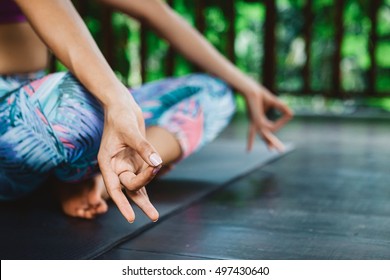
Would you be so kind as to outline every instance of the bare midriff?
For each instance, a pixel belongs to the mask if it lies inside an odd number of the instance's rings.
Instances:
[[[7,74],[18,74],[29,73],[45,69],[47,67],[49,58],[48,55],[48,51],[46,47],[31,27],[28,22],[0,24],[0,74],[4,75]]]

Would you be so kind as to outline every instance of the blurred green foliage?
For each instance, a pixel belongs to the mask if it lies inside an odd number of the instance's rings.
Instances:
[[[306,59],[305,49],[309,48],[311,56],[310,65],[310,86],[314,91],[325,92],[332,89],[332,59],[335,48],[335,30],[334,21],[336,0],[276,0],[278,15],[278,21],[276,30],[277,42],[277,89],[284,93],[303,91],[303,81],[302,72]],[[233,23],[236,32],[235,49],[236,65],[255,79],[261,81],[262,70],[264,34],[265,8],[263,1],[235,0],[236,18],[235,23],[226,17],[224,0],[209,0],[204,11],[206,25],[204,35],[221,53],[226,53],[228,26]],[[371,0],[346,0],[343,16],[344,34],[342,42],[342,59],[341,63],[342,89],[346,91],[359,92],[368,90],[368,77],[371,64],[369,49],[372,24],[369,17]],[[112,64],[118,76],[125,83],[136,86],[142,82],[140,74],[140,25],[135,21],[119,13],[115,13],[112,18],[115,42],[115,56]],[[378,43],[375,55],[377,66],[377,79],[375,87],[378,92],[390,93],[390,0],[381,0],[377,25]],[[146,37],[147,42],[146,81],[151,81],[165,77],[166,56],[169,48],[168,44],[148,30]],[[91,0],[85,21],[99,44],[102,44],[101,9]],[[195,25],[196,0],[174,0],[173,8],[187,20],[191,25]],[[310,46],[306,46],[303,34],[305,19],[303,12],[306,1],[312,1],[314,20],[312,28],[312,41]],[[175,55],[174,76],[182,76],[198,69],[178,54]],[[383,108],[390,108],[386,100],[378,98],[367,102],[367,104],[380,107],[381,100],[383,100]]]

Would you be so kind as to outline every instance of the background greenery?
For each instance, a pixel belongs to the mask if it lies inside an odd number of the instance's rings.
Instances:
[[[358,95],[351,101],[330,100],[320,96],[310,97],[295,97],[287,94],[303,90],[302,70],[306,59],[305,52],[305,42],[303,38],[303,8],[306,0],[276,0],[278,14],[277,35],[277,88],[287,101],[298,107],[318,107],[317,112],[331,107],[336,112],[344,112],[349,110],[351,104],[364,104],[390,110],[390,99],[384,97],[363,99]],[[262,71],[265,11],[265,7],[262,1],[235,0],[236,16],[235,23],[226,17],[221,0],[206,0],[207,6],[204,13],[206,21],[205,37],[224,54],[227,42],[227,29],[230,24],[234,24],[236,35],[235,45],[236,65],[255,79],[261,81]],[[359,92],[368,90],[368,72],[370,68],[369,37],[372,26],[368,13],[371,0],[346,0],[344,15],[344,24],[345,32],[342,43],[342,59],[341,63],[342,79],[342,90]],[[334,5],[335,0],[313,0],[314,18],[312,43],[309,47],[311,52],[311,89],[321,92],[332,90],[332,58],[335,46]],[[141,85],[140,64],[140,25],[135,21],[119,13],[114,13],[112,20],[115,42],[115,57],[113,63],[116,73],[122,81],[132,86]],[[379,40],[375,56],[378,67],[378,75],[375,87],[379,93],[390,93],[390,0],[382,0],[378,15],[378,29]],[[147,32],[147,68],[146,82],[165,77],[164,63],[168,50],[168,44],[151,32]],[[88,12],[84,19],[98,43],[102,44],[102,22],[100,21],[102,9],[91,1],[88,5]],[[194,26],[196,0],[175,0],[173,8]],[[193,72],[195,68],[183,58],[176,55],[174,76],[178,76]]]

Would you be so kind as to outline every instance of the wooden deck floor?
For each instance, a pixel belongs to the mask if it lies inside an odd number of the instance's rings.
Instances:
[[[333,119],[335,120],[296,119],[278,135],[285,141],[293,142],[296,147],[295,151],[283,158],[266,166],[231,184],[210,196],[158,224],[100,257],[102,259],[390,259],[390,125],[387,121]],[[239,121],[224,133],[224,137],[246,137],[245,126]]]

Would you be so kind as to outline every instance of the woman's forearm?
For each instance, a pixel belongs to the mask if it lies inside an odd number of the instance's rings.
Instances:
[[[229,61],[223,56],[196,30],[192,27],[181,17],[170,8],[164,1],[158,0],[134,0],[130,1],[124,0],[99,0],[105,3],[114,6],[120,10],[148,24],[161,36],[165,39],[176,49],[188,59],[204,70],[209,72],[221,78],[227,82],[234,88],[240,92],[245,94],[258,90],[261,86],[239,70]]]
[[[80,81],[104,106],[119,102],[130,95],[125,94],[125,87],[120,83],[104,58],[82,20],[69,0],[16,0],[29,20],[35,30],[44,42],[53,52],[56,56]]]

